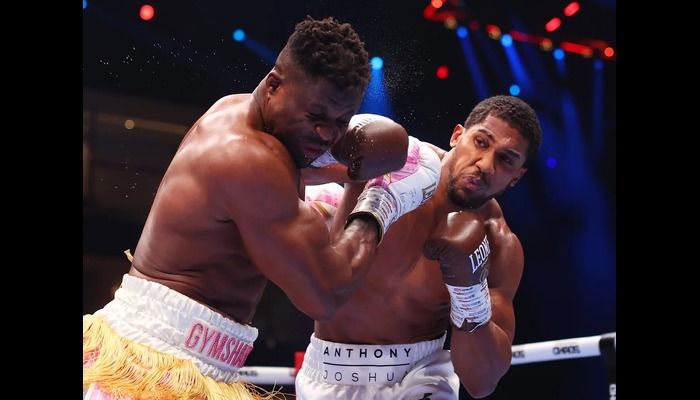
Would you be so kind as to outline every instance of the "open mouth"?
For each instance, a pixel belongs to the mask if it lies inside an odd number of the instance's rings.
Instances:
[[[473,190],[477,190],[485,188],[485,182],[481,179],[477,177],[473,176],[469,176],[465,177],[464,182],[468,189]]]

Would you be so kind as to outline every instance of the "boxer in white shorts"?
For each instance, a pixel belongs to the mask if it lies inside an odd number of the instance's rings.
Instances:
[[[434,192],[441,164],[435,152],[425,151],[414,157],[417,141],[411,140],[403,127],[386,117],[358,113],[370,77],[368,53],[352,26],[330,17],[319,20],[308,17],[298,23],[273,66],[252,92],[227,95],[216,102],[198,119],[183,138],[160,183],[118,297],[101,311],[83,317],[83,387],[89,399],[140,400],[219,400],[268,398],[272,396],[249,390],[235,378],[255,340],[251,324],[268,281],[275,283],[298,309],[313,318],[326,319],[338,310],[364,277],[383,235],[399,216],[416,208]],[[388,179],[369,183],[342,233],[332,241],[321,217],[303,201],[305,184],[301,169],[333,161],[349,179],[366,180],[389,172]]]
[[[368,273],[343,307],[333,317],[315,320],[314,333],[295,385],[299,399],[385,399],[389,400],[458,399],[460,382],[473,398],[490,395],[510,366],[515,324],[513,300],[523,274],[524,260],[522,245],[507,224],[495,197],[514,185],[522,178],[541,145],[541,128],[534,110],[522,100],[511,96],[495,96],[478,103],[463,124],[455,124],[451,135],[449,152],[432,146],[441,158],[440,180],[434,194],[429,201],[398,219],[384,238]],[[322,215],[335,215],[331,224],[331,237],[336,236],[362,187],[361,184],[325,185],[317,189],[307,188],[307,203],[318,202],[327,210]],[[442,350],[441,340],[450,328],[449,352]],[[336,193],[336,202],[323,202],[329,193]],[[383,356],[373,361],[373,348]],[[396,357],[386,356],[392,348],[397,349]],[[362,349],[367,349],[367,358],[358,358]],[[408,348],[411,357],[400,358]],[[337,204],[337,211],[333,212],[331,203]]]

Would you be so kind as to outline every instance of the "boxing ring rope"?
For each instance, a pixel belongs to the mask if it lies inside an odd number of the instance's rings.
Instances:
[[[606,365],[610,385],[609,387],[611,399],[615,397],[615,370],[616,332],[599,335],[567,339],[539,342],[512,346],[512,365],[524,364],[567,359],[603,356]],[[296,374],[303,358],[303,352],[298,352],[295,356],[295,367],[245,366],[238,371],[242,379],[250,383],[262,385],[271,385],[294,384]]]

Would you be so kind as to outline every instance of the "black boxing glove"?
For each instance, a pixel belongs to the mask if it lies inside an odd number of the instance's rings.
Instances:
[[[451,302],[451,311],[450,315],[452,322],[457,329],[465,330],[472,332],[479,327],[485,325],[491,319],[492,313],[490,296],[487,280],[490,249],[483,220],[475,213],[468,211],[461,211],[450,214],[435,230],[424,246],[423,252],[426,258],[439,261],[444,282],[450,294]]]
[[[346,133],[326,152],[312,162],[310,166],[319,168],[334,163],[339,163],[347,166],[347,174],[350,179],[360,181],[367,180],[400,169],[406,162],[408,143],[408,134],[402,126],[391,119],[380,115],[372,114],[357,114],[351,118]]]

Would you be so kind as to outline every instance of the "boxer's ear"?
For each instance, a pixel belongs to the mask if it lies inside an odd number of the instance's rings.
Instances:
[[[521,169],[517,172],[515,177],[510,181],[509,185],[510,187],[514,187],[525,174],[527,172],[527,168],[519,168]]]
[[[274,69],[272,69],[265,78],[267,86],[267,94],[271,94],[275,93],[280,86],[282,82],[282,78],[280,74]]]
[[[453,148],[456,146],[460,138],[466,131],[466,129],[460,124],[456,124],[454,128],[453,127],[453,132],[451,137],[450,140],[450,147]]]

